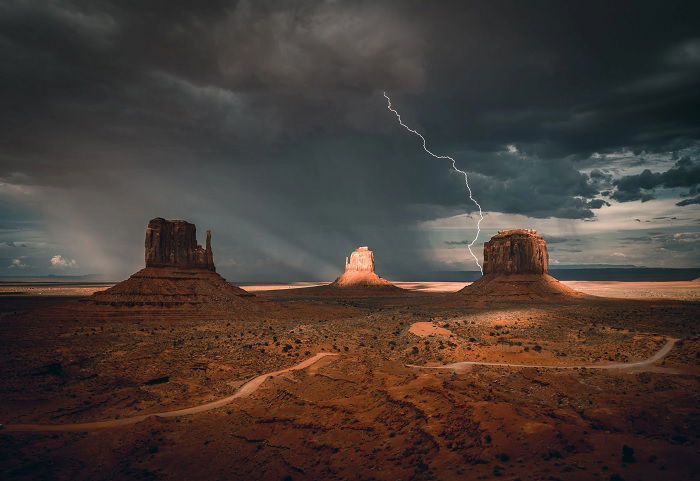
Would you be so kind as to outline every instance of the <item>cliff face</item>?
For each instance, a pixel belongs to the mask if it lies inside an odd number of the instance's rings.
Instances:
[[[500,231],[484,245],[484,274],[547,274],[549,259],[546,244],[541,235],[537,234],[535,230],[527,229],[512,229]]]
[[[360,247],[352,252],[348,260],[346,256],[345,271],[346,272],[354,271],[355,272],[369,272],[373,273],[375,265],[373,252],[368,249],[365,245],[364,247]]]
[[[564,285],[548,274],[548,265],[549,259],[545,240],[536,231],[529,229],[510,229],[501,231],[484,244],[484,275],[477,281],[463,288],[460,292],[472,301],[479,303],[526,301],[546,302],[555,300],[558,302],[564,299],[584,296]]]
[[[182,220],[169,221],[162,218],[155,218],[150,221],[146,230],[145,247],[145,257],[146,267],[164,267],[197,268],[215,271],[211,246],[211,231],[207,231],[206,247],[202,248],[197,242],[195,225]]]
[[[377,275],[374,271],[375,264],[373,252],[364,246],[353,251],[348,259],[346,256],[345,267],[345,272],[334,281],[331,285],[332,287],[349,288],[359,288],[378,287],[398,289],[390,283]]]
[[[180,220],[166,220],[162,218],[155,218],[150,221],[146,230],[145,247],[146,267],[125,280],[106,290],[97,292],[88,298],[82,299],[71,308],[78,315],[91,314],[111,317],[126,316],[131,319],[170,319],[174,316],[180,319],[205,319],[215,313],[262,312],[264,308],[251,299],[253,295],[238,287],[232,285],[215,272],[211,242],[211,231],[207,232],[205,249],[196,243],[196,225]]]

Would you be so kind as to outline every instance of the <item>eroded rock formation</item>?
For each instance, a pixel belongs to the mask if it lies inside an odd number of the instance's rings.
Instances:
[[[146,230],[145,247],[146,267],[114,286],[80,301],[77,308],[71,307],[79,317],[80,312],[93,313],[97,316],[127,316],[133,319],[169,319],[208,318],[212,315],[219,315],[243,312],[247,313],[260,312],[263,308],[248,292],[229,283],[215,271],[211,242],[211,231],[207,232],[206,247],[202,248],[196,241],[196,228],[194,224],[181,220],[166,220],[162,218],[155,218],[150,221]]]
[[[367,272],[374,273],[374,269],[375,265],[373,252],[369,250],[367,246],[363,246],[358,248],[351,253],[350,258],[346,257],[345,266],[345,272]]]
[[[380,277],[374,271],[375,267],[374,254],[368,247],[364,246],[356,249],[351,253],[350,258],[346,257],[345,268],[345,272],[334,281],[330,286],[343,288],[364,287],[394,287],[391,283]]]
[[[534,229],[510,229],[500,231],[490,240],[484,244],[484,275],[478,280],[459,291],[474,301],[486,303],[494,301],[525,301],[536,300],[540,301],[555,300],[559,301],[563,298],[572,298],[584,296],[582,294],[562,284],[548,273],[549,260],[546,242]]]
[[[549,260],[546,243],[542,237],[533,229],[510,229],[500,231],[484,245],[484,274],[547,274]]]
[[[215,271],[211,246],[211,231],[207,231],[206,247],[202,248],[197,242],[195,225],[183,220],[166,220],[162,218],[155,218],[150,221],[146,230],[145,247],[145,257],[146,267],[163,267],[200,268]]]

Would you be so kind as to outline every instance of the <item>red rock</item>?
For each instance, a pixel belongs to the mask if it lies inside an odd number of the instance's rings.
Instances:
[[[492,239],[484,244],[484,274],[547,274],[549,260],[546,243],[541,235],[537,234],[535,230],[527,229],[500,230]]]
[[[482,303],[502,301],[506,302],[521,301],[544,301],[553,300],[560,301],[564,298],[584,297],[584,295],[562,284],[556,279],[548,274],[548,266],[549,260],[546,242],[534,229],[510,229],[501,231],[484,244],[484,275],[478,280],[462,289],[460,293],[475,301]]]
[[[272,304],[255,299],[253,295],[238,287],[232,285],[215,272],[211,242],[211,231],[207,232],[206,247],[202,248],[196,241],[196,228],[194,224],[181,220],[168,221],[162,218],[156,218],[150,221],[146,230],[145,249],[146,267],[125,280],[104,291],[97,292],[89,297],[49,312],[53,316],[74,316],[78,318],[89,316],[96,319],[122,317],[130,319],[207,319],[213,316],[250,315],[263,313]]]
[[[351,253],[350,258],[346,257],[345,266],[345,271],[348,272],[354,271],[355,272],[367,272],[374,273],[374,269],[375,265],[373,252],[369,250],[367,246],[357,248]]]
[[[155,218],[150,221],[146,230],[145,247],[145,257],[146,267],[165,267],[198,268],[215,271],[211,246],[211,231],[207,231],[206,248],[202,248],[197,242],[195,225],[182,220],[175,220],[169,221],[162,218]]]
[[[343,288],[366,287],[384,287],[388,286],[395,287],[391,283],[380,277],[374,271],[375,265],[373,252],[365,246],[357,249],[352,252],[349,258],[346,257],[345,266],[345,272],[334,281],[330,286]]]

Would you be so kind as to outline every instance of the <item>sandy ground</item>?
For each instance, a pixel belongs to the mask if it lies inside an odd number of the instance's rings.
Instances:
[[[700,283],[695,281],[653,282],[586,281],[561,281],[564,285],[587,294],[605,297],[634,299],[655,298],[685,300],[695,301],[700,300]],[[86,296],[114,285],[113,283],[101,283],[86,285],[77,285],[66,283],[39,284],[25,283],[17,284],[3,281],[0,285],[0,295],[67,296]],[[398,281],[392,283],[401,288],[413,291],[432,293],[445,293],[456,292],[471,283],[467,282],[404,282]],[[252,293],[320,286],[327,284],[323,282],[296,282],[283,284],[264,284],[242,285],[244,289]]]
[[[409,327],[409,332],[419,337],[424,337],[435,336],[448,337],[452,334],[449,330],[442,327],[438,327],[432,322],[415,322]]]
[[[288,290],[258,289],[259,297],[278,307],[260,320],[237,314],[206,319],[50,318],[37,315],[36,307],[74,301],[49,295],[0,296],[0,424],[71,424],[145,417],[139,422],[88,432],[0,432],[0,478],[15,480],[180,480],[203,479],[258,480],[460,480],[470,479],[545,480],[695,480],[700,469],[700,354],[700,303],[663,298],[665,287],[639,286],[652,292],[643,299],[583,299],[560,304],[474,304],[448,292],[450,286],[419,283],[428,290],[419,296],[356,298],[340,297],[309,301],[288,296]],[[170,417],[152,417],[153,413],[173,412],[227,400],[207,410]],[[302,364],[319,352],[335,353],[307,366]],[[459,369],[423,369],[410,366],[444,366],[464,362]],[[622,369],[587,369],[584,365],[627,365]],[[506,366],[502,364],[561,367],[566,369]],[[246,385],[256,388],[236,398]],[[698,287],[674,286],[686,293]],[[679,339],[665,353],[670,339]],[[630,291],[627,282],[617,290]]]
[[[266,380],[282,374],[311,367],[320,360],[328,356],[339,356],[339,354],[321,352],[293,366],[268,373],[262,374],[245,383],[232,395],[207,403],[187,408],[170,411],[162,411],[131,417],[85,423],[37,424],[8,424],[3,426],[4,432],[89,432],[94,430],[115,428],[138,423],[152,417],[163,418],[187,416],[208,411],[222,407],[237,399],[249,396],[257,390]],[[420,366],[408,364],[405,366],[420,369],[445,369],[460,371],[469,366],[493,366],[511,368],[579,369],[636,369],[650,366],[664,358],[671,350],[678,340],[672,338],[658,351],[648,358],[640,361],[629,362],[586,365],[543,365],[466,361],[434,366]],[[419,337],[437,336],[450,337],[450,330],[433,326],[432,323],[419,322],[411,325],[409,331]]]
[[[225,406],[236,399],[249,396],[253,393],[267,380],[275,376],[309,367],[325,357],[339,355],[335,353],[318,353],[313,356],[293,366],[257,376],[244,384],[232,395],[207,403],[187,408],[170,411],[161,411],[130,417],[121,417],[116,419],[83,423],[37,424],[9,424],[3,426],[4,432],[88,432],[96,430],[115,428],[138,423],[152,417],[165,418],[186,416],[201,413]]]
[[[21,282],[17,283],[8,281],[4,281],[0,283],[0,296],[18,296],[22,295],[37,296],[54,296],[58,297],[71,296],[87,296],[106,289],[113,286],[115,283],[91,283],[87,284],[83,283],[57,282],[46,283],[42,282]]]
[[[328,284],[331,282],[312,282],[298,282],[282,284],[266,284],[242,285],[241,287],[250,292],[254,292],[272,290],[293,289],[311,287],[316,287]]]
[[[696,301],[700,300],[700,283],[695,281],[655,282],[586,281],[562,281],[563,284],[576,290],[587,294],[604,297],[634,299],[655,298],[685,300]],[[468,282],[412,282],[390,281],[398,287],[413,291],[433,293],[449,293],[456,292],[472,283]],[[298,282],[290,284],[262,284],[242,286],[250,292],[256,292],[319,286],[325,284],[317,282]]]
[[[696,301],[700,300],[700,283],[696,281],[650,282],[588,281],[563,281],[564,284],[574,289],[588,294],[605,297],[634,299],[657,298]]]
[[[468,282],[461,283],[457,282],[412,282],[390,281],[393,285],[406,289],[425,292],[455,292],[469,284]],[[250,292],[267,291],[289,289],[295,289],[309,287],[316,287],[329,284],[331,282],[297,282],[285,284],[262,284],[246,285],[241,286]]]

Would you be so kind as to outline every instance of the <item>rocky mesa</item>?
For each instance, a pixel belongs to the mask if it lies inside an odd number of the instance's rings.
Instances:
[[[545,240],[533,229],[510,229],[500,231],[484,245],[484,274],[546,274],[548,270],[549,258]]]
[[[211,246],[211,230],[207,231],[205,249],[197,243],[196,232],[196,225],[182,220],[175,220],[169,221],[162,218],[155,218],[148,223],[145,240],[145,261],[146,267],[164,267],[197,268],[215,271]]]
[[[484,244],[484,256],[483,277],[462,289],[459,293],[472,299],[485,302],[500,301],[542,301],[555,300],[560,301],[564,298],[574,298],[583,297],[583,294],[567,287],[548,274],[549,257],[545,240],[533,229],[509,229],[500,231]]]

